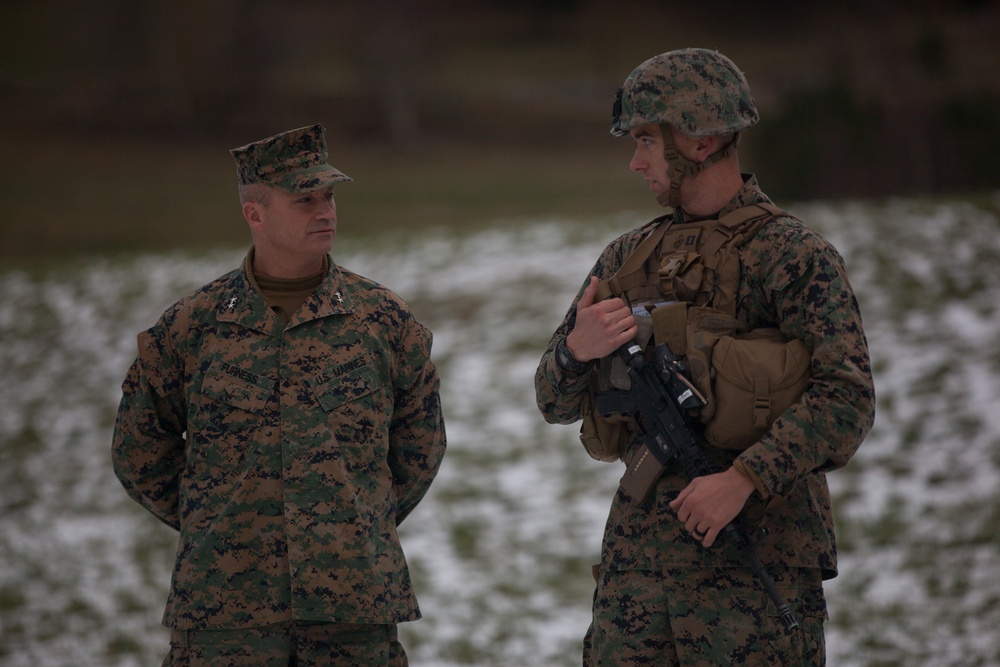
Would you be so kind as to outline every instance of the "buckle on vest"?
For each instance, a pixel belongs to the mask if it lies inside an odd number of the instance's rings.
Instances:
[[[661,281],[672,281],[689,263],[691,253],[685,252],[680,252],[672,254],[664,259],[658,272]]]

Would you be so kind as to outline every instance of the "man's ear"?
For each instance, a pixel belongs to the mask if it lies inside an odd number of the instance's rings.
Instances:
[[[245,219],[252,228],[260,225],[261,221],[259,207],[259,203],[250,201],[248,201],[243,204],[242,211]]]
[[[698,162],[702,162],[715,153],[719,144],[718,137],[713,136],[697,137],[695,147],[695,157]]]

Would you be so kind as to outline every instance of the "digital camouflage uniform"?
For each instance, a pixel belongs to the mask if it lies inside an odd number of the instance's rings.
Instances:
[[[180,631],[255,628],[292,621],[387,625],[417,619],[420,614],[396,528],[426,494],[445,452],[445,435],[439,400],[439,377],[430,359],[431,335],[393,291],[328,261],[322,282],[285,325],[271,309],[253,279],[252,248],[243,266],[209,283],[169,308],[155,325],[138,336],[138,356],[125,378],[113,444],[114,470],[131,497],[181,534],[163,624]],[[330,173],[315,163],[310,178],[329,179]]]
[[[646,502],[633,501],[620,487],[614,497],[604,533],[592,626],[585,643],[585,664],[606,665],[815,665],[824,662],[822,624],[827,615],[821,581],[837,575],[837,560],[833,515],[825,473],[845,465],[870,429],[874,412],[874,395],[867,344],[858,307],[840,255],[825,239],[792,217],[771,218],[739,251],[742,268],[735,313],[749,328],[777,327],[786,338],[804,340],[811,353],[811,379],[805,395],[774,422],[766,435],[743,451],[705,448],[719,470],[734,465],[754,480],[757,490],[748,501],[741,519],[745,525],[766,527],[768,534],[757,546],[758,554],[802,626],[789,632],[776,620],[774,607],[734,548],[722,540],[707,550],[686,531],[669,504],[689,482],[676,467],[669,467]],[[591,373],[575,374],[557,364],[554,348],[569,332],[588,278],[548,345],[535,376],[537,405],[548,422],[568,424],[579,420]],[[603,282],[613,276],[652,227],[648,224],[620,236],[606,247],[590,273]],[[759,202],[770,202],[751,175],[744,175],[744,187],[718,215]],[[626,461],[641,444],[641,436],[633,435],[622,458]],[[677,208],[657,223],[697,224],[683,221]]]

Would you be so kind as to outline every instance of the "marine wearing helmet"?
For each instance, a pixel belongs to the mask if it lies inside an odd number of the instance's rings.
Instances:
[[[659,123],[663,130],[665,157],[671,165],[670,191],[657,199],[662,205],[674,207],[679,205],[679,190],[681,179],[693,176],[737,149],[742,132],[757,123],[759,116],[746,78],[731,60],[717,51],[699,48],[686,48],[668,52],[652,57],[635,68],[618,91],[614,105],[611,132],[615,136],[625,136],[632,129],[648,123]],[[733,135],[723,149],[700,163],[687,159],[677,151],[670,132],[665,125],[692,137]]]

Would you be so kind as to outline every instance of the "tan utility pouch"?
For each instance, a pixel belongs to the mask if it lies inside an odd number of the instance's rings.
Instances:
[[[611,462],[621,459],[634,429],[634,421],[629,416],[614,414],[604,416],[597,411],[595,401],[595,392],[623,389],[629,387],[627,371],[623,364],[611,363],[619,360],[605,359],[599,361],[596,369],[591,373],[589,390],[583,400],[580,440],[589,455],[598,461]]]
[[[608,416],[603,416],[596,410],[594,394],[598,392],[629,389],[630,381],[625,363],[617,356],[598,360],[596,369],[591,372],[590,388],[583,401],[581,410],[582,420],[580,435],[581,442],[590,456],[599,461],[611,462],[622,458],[629,440],[635,429],[634,422],[630,416],[613,414]],[[637,323],[637,332],[635,341],[644,347],[653,335],[653,326],[652,317],[636,317]]]
[[[710,307],[693,306],[688,309],[686,327],[685,355],[690,380],[708,401],[698,414],[703,423],[710,423],[715,417],[717,407],[713,387],[712,357],[715,347],[722,338],[735,335],[740,326],[740,322],[734,318]]]
[[[657,288],[660,294],[669,299],[697,304],[699,298],[706,268],[702,256],[696,252],[688,251],[677,251],[661,259],[661,265],[657,273]]]
[[[741,336],[725,336],[719,339],[712,353],[711,362],[714,385],[715,415],[706,426],[705,437],[713,445],[721,448],[742,450],[757,442],[767,431],[778,416],[799,399],[808,386],[810,371],[810,353],[804,342],[800,340],[787,341],[777,329],[758,329]]]
[[[579,437],[587,453],[594,459],[605,462],[614,462],[621,458],[628,442],[631,433],[629,427],[630,420],[613,416],[606,418],[596,411],[594,401],[593,390],[584,397],[582,408],[582,423]]]

